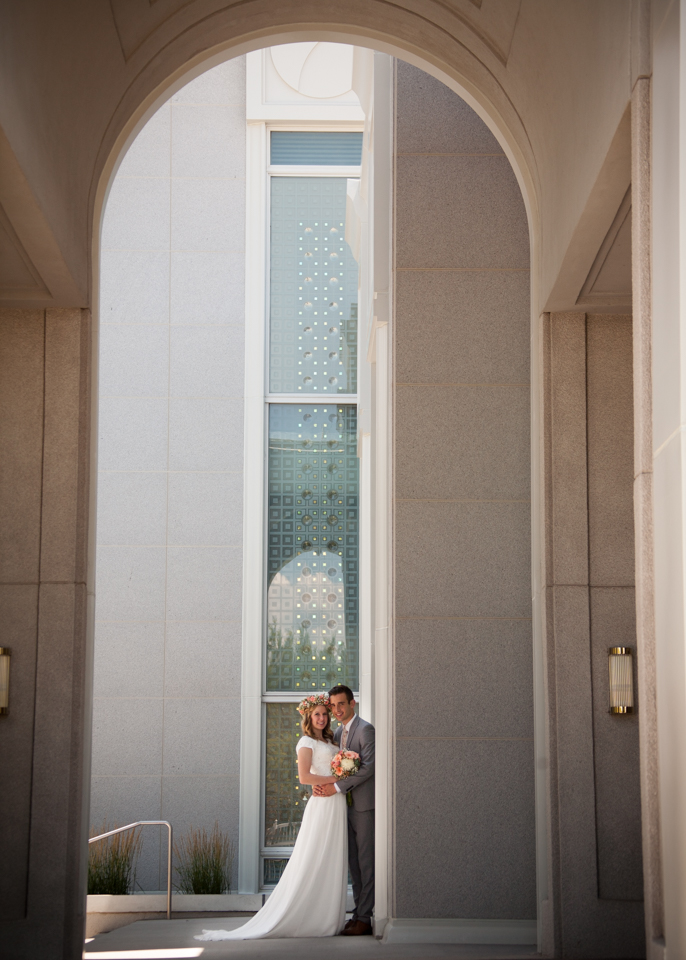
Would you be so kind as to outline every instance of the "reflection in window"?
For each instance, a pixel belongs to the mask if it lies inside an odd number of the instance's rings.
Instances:
[[[264,862],[263,879],[263,884],[265,887],[274,886],[278,883],[285,868],[288,862],[288,859],[269,859],[265,858]]]
[[[270,406],[269,445],[268,588],[266,692],[323,689],[341,682],[358,689],[359,596],[359,487],[355,407],[351,405],[317,405],[277,404]]]
[[[273,579],[268,592],[268,682],[273,677],[279,678],[281,684],[273,689],[300,689],[304,687],[328,688],[340,681],[346,670],[346,649],[345,593],[342,558],[325,550],[322,557],[313,552],[300,555],[287,563]]]
[[[301,785],[298,778],[297,760],[295,747],[302,734],[299,715],[296,703],[267,703],[266,708],[267,721],[265,797],[265,847],[292,847],[295,842],[306,803],[311,793],[311,788]]]

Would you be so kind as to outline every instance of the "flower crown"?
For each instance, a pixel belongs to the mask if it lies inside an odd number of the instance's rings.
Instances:
[[[302,717],[305,715],[306,711],[310,710],[319,705],[323,705],[330,709],[330,701],[328,695],[322,694],[315,694],[304,698],[298,705],[298,711]]]

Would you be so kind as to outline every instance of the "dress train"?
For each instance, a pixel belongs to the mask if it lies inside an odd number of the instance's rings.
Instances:
[[[339,792],[330,797],[310,797],[306,805],[299,833],[292,854],[279,882],[267,901],[257,914],[236,930],[206,930],[194,939],[205,941],[274,938],[334,937],[342,928],[345,916],[348,872],[347,859],[347,812],[345,796]],[[333,745],[303,737],[297,745],[313,748],[312,772],[321,775],[330,774],[330,759],[338,750]]]

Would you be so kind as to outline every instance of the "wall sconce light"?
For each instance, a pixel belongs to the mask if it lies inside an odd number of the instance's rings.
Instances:
[[[0,647],[0,715],[7,715],[9,708],[9,688],[10,658],[11,652],[9,648],[4,647]]]
[[[624,647],[609,647],[609,713],[614,714],[628,714],[633,712],[634,705],[633,692],[633,659],[631,649]]]

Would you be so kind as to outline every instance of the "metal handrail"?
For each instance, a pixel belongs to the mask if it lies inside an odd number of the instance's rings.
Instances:
[[[168,850],[167,867],[168,871],[167,884],[167,919],[171,921],[172,887],[172,852],[173,832],[172,825],[167,821],[138,821],[112,830],[97,836],[93,837],[88,840],[89,844],[106,838],[141,826],[150,825],[155,825],[166,826],[168,829]]]

